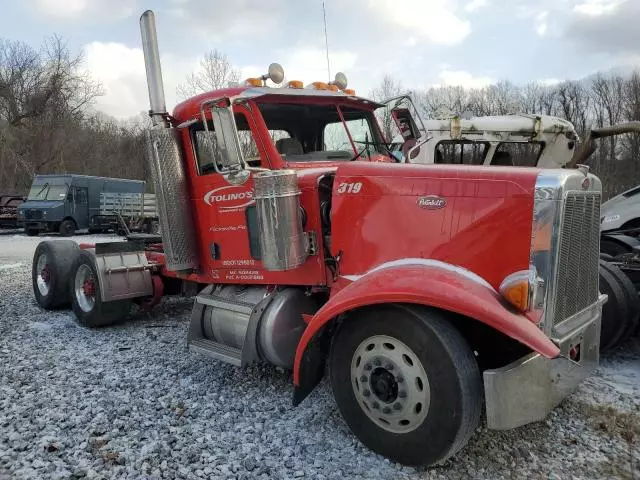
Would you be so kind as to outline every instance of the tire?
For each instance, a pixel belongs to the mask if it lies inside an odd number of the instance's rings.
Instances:
[[[623,330],[613,347],[627,340],[636,330],[640,321],[640,300],[638,297],[638,293],[634,285],[628,276],[619,268],[615,265],[605,262],[601,262],[601,267],[607,270],[613,275],[625,294],[627,301],[627,315],[625,319]]]
[[[32,286],[37,303],[43,308],[48,309],[64,308],[70,306],[69,279],[73,263],[80,250],[76,242],[69,240],[41,241],[35,251],[32,264]]]
[[[81,325],[92,328],[109,326],[124,321],[130,312],[132,301],[124,300],[108,302],[103,302],[101,298],[95,261],[95,256],[91,253],[84,250],[76,257],[68,283],[70,292],[72,309]],[[90,286],[91,290],[87,291]]]
[[[640,218],[636,218],[627,222],[620,227],[620,230],[626,231],[627,230],[633,230],[640,229]]]
[[[604,351],[616,345],[625,330],[626,324],[626,318],[628,314],[628,303],[626,295],[623,289],[614,276],[604,267],[600,261],[599,275],[600,291],[608,296],[608,301],[603,305],[601,330],[600,339],[600,351]]]
[[[611,239],[601,238],[600,251],[602,253],[609,255],[614,258],[619,255],[620,255],[632,252],[628,247]]]
[[[35,236],[39,235],[39,230],[34,228],[27,228],[26,227],[25,232],[28,236]]]
[[[75,222],[71,219],[67,219],[62,221],[59,227],[59,233],[63,236],[68,237],[73,236],[76,230],[76,226]]]
[[[441,463],[461,449],[468,441],[480,420],[483,399],[481,374],[472,352],[458,331],[438,311],[398,306],[386,306],[359,312],[344,321],[334,336],[330,354],[330,377],[334,396],[344,419],[354,434],[370,449],[394,461],[407,465],[432,465]],[[412,366],[404,358],[403,353],[408,356]],[[380,418],[387,420],[386,426]],[[370,345],[376,346],[368,351]]]

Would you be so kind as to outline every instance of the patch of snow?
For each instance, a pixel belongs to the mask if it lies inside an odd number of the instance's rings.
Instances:
[[[21,263],[13,263],[11,264],[0,264],[0,271],[14,269],[23,267],[23,264]]]

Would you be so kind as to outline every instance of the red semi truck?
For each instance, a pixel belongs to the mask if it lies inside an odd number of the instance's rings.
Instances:
[[[153,13],[147,10],[140,18],[153,124],[148,134],[148,157],[153,175],[162,235],[130,235],[129,241],[80,246],[67,240],[40,242],[33,259],[33,285],[36,299],[43,308],[71,306],[80,323],[93,328],[124,320],[134,302],[149,307],[163,296],[189,289],[196,292],[187,339],[190,350],[241,367],[252,362],[267,362],[293,370],[294,405],[306,398],[327,370],[338,407],[353,433],[371,449],[403,464],[430,465],[442,462],[465,446],[485,409],[488,428],[509,429],[542,419],[598,365],[601,307],[606,298],[598,292],[600,181],[585,171],[398,164],[386,147],[373,113],[380,105],[347,90],[344,75],[329,84],[318,82],[304,88],[295,80],[282,87],[265,87],[266,79],[280,84],[283,70],[274,63],[267,74],[242,86],[208,92],[180,103],[171,115],[166,112]]]

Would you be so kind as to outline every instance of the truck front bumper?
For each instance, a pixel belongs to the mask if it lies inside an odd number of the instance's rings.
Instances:
[[[535,352],[525,356],[508,365],[497,369],[487,370],[483,373],[484,380],[487,421],[488,428],[500,430],[515,428],[526,424],[544,419],[554,407],[573,391],[582,380],[593,374],[599,363],[599,350],[602,306],[608,297],[601,295],[597,303],[561,323],[565,331],[560,338],[553,338],[561,353],[557,358],[549,359]],[[566,331],[566,326],[573,326],[570,331]]]

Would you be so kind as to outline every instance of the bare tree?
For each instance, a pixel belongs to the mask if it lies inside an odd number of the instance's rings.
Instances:
[[[101,86],[81,71],[82,55],[72,55],[62,37],[55,36],[46,40],[39,51],[25,44],[0,39],[0,186],[27,186],[33,174],[49,167],[65,168],[67,158],[64,154],[65,146],[75,141],[74,127],[83,117],[85,110],[102,91]]]
[[[371,90],[369,97],[377,101],[382,101],[399,95],[403,93],[402,83],[389,74],[385,74],[379,86]],[[396,127],[388,108],[376,110],[376,115],[383,131],[383,134],[388,141],[392,140],[396,132]]]
[[[193,96],[208,91],[227,87],[229,83],[238,82],[240,78],[240,71],[232,65],[226,54],[214,49],[205,55],[205,56],[200,62],[200,69],[187,77],[185,83],[177,86],[177,94],[183,98]]]

